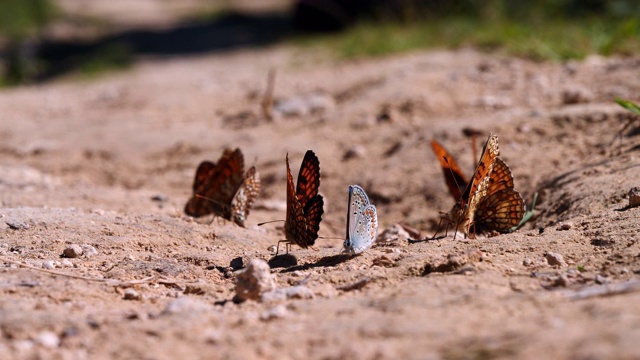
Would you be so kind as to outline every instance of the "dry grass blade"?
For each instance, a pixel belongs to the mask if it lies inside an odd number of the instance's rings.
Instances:
[[[148,283],[155,279],[155,276],[150,276],[146,278],[136,280],[124,281],[117,280],[113,279],[109,279],[95,278],[77,275],[69,274],[63,272],[35,267],[21,262],[8,259],[0,256],[0,261],[9,263],[17,265],[21,267],[40,272],[52,275],[60,276],[82,280],[87,281],[107,283],[109,286],[120,287],[129,287],[141,284]]]

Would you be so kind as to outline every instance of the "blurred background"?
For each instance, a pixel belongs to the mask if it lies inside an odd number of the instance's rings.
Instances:
[[[582,58],[591,54],[612,55],[631,55],[640,52],[640,1],[634,0],[304,0],[22,0],[0,0],[0,46],[1,64],[0,85],[5,86],[43,82],[69,73],[91,76],[128,67],[140,59],[155,57],[191,56],[242,47],[257,47],[286,42],[303,47],[324,47],[340,59],[377,56],[423,48],[454,48],[470,46],[487,51],[499,51],[540,61],[557,61]]]

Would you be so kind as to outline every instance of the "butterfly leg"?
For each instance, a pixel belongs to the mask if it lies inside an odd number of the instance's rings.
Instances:
[[[472,223],[470,227],[469,228],[470,230],[468,236],[469,239],[476,239],[476,228],[475,223]],[[474,230],[472,231],[471,232],[471,227]]]
[[[288,253],[288,248],[289,242],[286,240],[282,240],[278,241],[275,255],[273,256],[276,257],[277,257],[279,253],[279,247],[280,243],[284,242],[285,244],[285,248],[287,251],[287,255]]]
[[[427,240],[435,240],[436,237],[441,227],[442,223],[445,219],[442,217],[441,217],[436,229],[436,231],[433,236],[429,239]],[[448,230],[448,224],[445,230],[445,236],[446,238],[446,233]]]

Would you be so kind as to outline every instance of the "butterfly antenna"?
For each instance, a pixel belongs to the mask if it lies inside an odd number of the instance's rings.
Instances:
[[[261,226],[265,224],[277,222],[282,222],[280,221],[284,222],[286,220],[271,220],[273,221],[261,222],[263,223],[258,223],[257,226]]]
[[[219,201],[216,200],[199,194],[195,194],[194,196],[198,198],[200,198],[216,203],[220,205],[225,206],[224,204]]]

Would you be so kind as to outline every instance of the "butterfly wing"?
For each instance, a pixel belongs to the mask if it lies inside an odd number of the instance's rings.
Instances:
[[[286,158],[287,180],[287,196],[286,216],[284,230],[287,241],[291,243],[298,244],[298,240],[306,230],[305,219],[303,209],[296,195],[295,187],[291,173],[287,154]]]
[[[512,227],[518,225],[524,216],[525,210],[525,206],[524,201],[518,192],[514,190],[514,184],[513,177],[509,168],[500,158],[496,158],[493,169],[491,173],[486,195],[479,203],[476,210],[475,218],[475,222],[478,229],[487,231],[494,230],[502,233],[509,232]]]
[[[376,207],[373,205],[366,205],[358,215],[355,221],[354,231],[350,234],[349,238],[345,240],[344,249],[345,252],[356,255],[361,253],[372,245],[375,240],[377,233],[378,225]]]
[[[304,243],[304,246],[300,245],[300,246],[305,248],[314,245],[315,241],[318,237],[319,228],[322,216],[324,211],[323,208],[324,203],[322,195],[317,195],[308,201],[304,210],[306,227],[305,235],[301,242]]]
[[[259,174],[253,166],[252,166],[245,175],[243,183],[240,186],[232,200],[230,208],[231,214],[231,219],[237,224],[243,227],[246,219],[253,204],[259,195],[261,183]]]
[[[454,219],[456,222],[460,220],[464,221],[464,232],[468,235],[470,228],[474,221],[475,211],[480,200],[486,195],[495,160],[499,154],[499,148],[497,135],[490,134],[483,148],[483,151],[471,181],[468,185],[459,202],[456,203],[450,213],[449,218]]]
[[[185,207],[185,213],[190,216],[199,217],[207,215],[212,213],[221,216],[225,216],[225,209],[230,203],[232,199],[243,180],[244,159],[240,149],[231,150],[226,148],[221,157],[215,165],[206,161],[200,164],[196,173],[193,188],[194,194]],[[197,198],[196,194],[202,196]]]
[[[211,213],[212,211],[206,199],[195,197],[195,194],[199,191],[203,191],[206,187],[206,185],[210,178],[216,176],[217,172],[216,165],[209,161],[204,161],[198,166],[194,180],[193,189],[194,196],[191,197],[185,206],[185,214],[196,217],[203,216]]]
[[[365,225],[364,211],[370,205],[370,201],[365,191],[359,185],[350,185],[349,187],[347,217],[346,238],[344,244],[344,251],[353,254],[357,254],[361,252],[370,245],[366,237],[367,233],[364,229]],[[375,214],[375,207],[373,207],[375,217],[375,221],[377,224],[377,214]]]
[[[346,240],[350,239],[356,228],[358,216],[360,215],[366,206],[370,204],[369,199],[365,192],[360,186],[356,185],[349,185],[348,202],[348,206],[346,236]]]
[[[318,236],[319,226],[323,212],[323,198],[318,193],[320,181],[320,175],[319,160],[313,151],[308,150],[305,155],[298,175],[297,188],[294,188],[287,155],[287,214],[285,224],[285,236],[288,242],[296,244],[303,248],[306,248],[313,245]]]
[[[434,153],[440,162],[444,177],[450,193],[456,202],[460,200],[464,191],[468,184],[468,181],[452,155],[446,151],[446,150],[440,143],[435,140],[432,140],[431,145]]]
[[[320,172],[319,161],[316,155],[312,150],[308,150],[305,155],[301,165],[297,180],[296,195],[303,208],[306,208],[306,203],[315,197],[318,193],[320,182]]]

